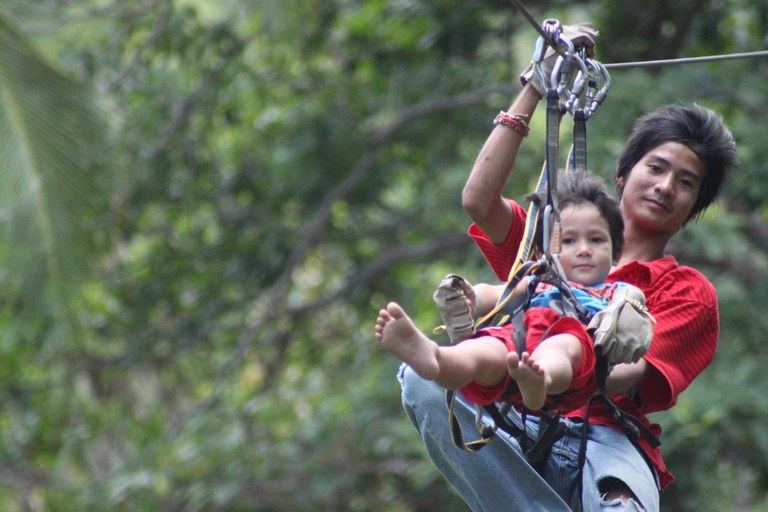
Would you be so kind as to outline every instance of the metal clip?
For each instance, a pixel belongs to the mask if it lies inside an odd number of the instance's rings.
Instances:
[[[597,73],[598,71],[603,82],[603,85],[601,89],[595,93],[593,92],[590,103],[585,108],[585,116],[588,118],[592,116],[600,105],[603,103],[606,98],[611,86],[611,80],[607,68],[601,63],[596,61],[588,60],[591,65],[596,68],[595,77],[597,79]],[[595,83],[595,90],[598,83],[596,79]]]
[[[543,215],[543,239],[543,251],[545,255],[549,255],[553,253],[559,253],[562,248],[562,243],[560,227],[560,218],[555,197],[557,196],[554,193],[552,197],[554,203],[545,207]]]
[[[562,95],[568,84],[569,78],[573,72],[574,48],[573,44],[570,40],[560,35],[556,41],[561,44],[561,50],[565,56],[559,54],[552,70],[550,78],[550,89],[557,89],[558,95]]]
[[[579,69],[575,76],[572,87],[569,92],[569,96],[564,108],[573,115],[579,106],[579,100],[582,95],[583,94],[588,81],[588,70],[584,60],[578,55],[573,55],[573,61],[578,65]]]

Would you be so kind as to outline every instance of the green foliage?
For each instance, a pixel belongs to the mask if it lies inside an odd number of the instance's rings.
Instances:
[[[213,2],[201,0],[106,3],[10,0],[3,5],[17,29],[3,26],[0,59],[0,138],[3,217],[0,261],[3,307],[0,311],[0,500],[3,510],[310,510],[407,512],[466,509],[434,468],[400,406],[394,359],[379,347],[372,335],[376,312],[390,300],[401,302],[425,332],[441,322],[430,300],[435,284],[450,271],[480,283],[494,277],[465,234],[467,219],[460,206],[462,185],[498,111],[507,107],[537,34],[507,2],[423,0]],[[722,331],[718,358],[667,413],[662,413],[665,461],[678,479],[662,497],[663,510],[760,510],[765,504],[766,417],[762,305],[766,300],[765,174],[766,128],[765,60],[745,60],[614,72],[609,98],[589,124],[590,167],[609,179],[633,118],[663,103],[696,101],[721,112],[736,136],[742,165],[718,206],[681,234],[671,248],[679,260],[706,271],[720,295]],[[606,62],[755,50],[765,33],[766,10],[760,1],[734,0],[718,3],[684,2],[679,11],[663,3],[587,2],[549,12],[531,5],[538,20],[554,16],[567,23],[593,19],[602,33],[597,56]],[[540,170],[544,146],[543,111],[538,113],[506,194],[517,199],[530,190]],[[32,131],[14,112],[31,112]],[[62,320],[61,309],[76,315],[76,323]]]
[[[0,159],[3,163],[0,175],[0,201],[4,207],[0,232],[5,248],[2,261],[6,271],[5,281],[19,309],[40,309],[51,303],[59,308],[58,321],[77,323],[70,308],[77,297],[77,282],[88,275],[88,265],[94,245],[86,223],[82,219],[95,216],[104,205],[100,198],[104,181],[97,172],[98,150],[105,125],[94,104],[91,87],[66,78],[49,66],[18,32],[0,17]]]

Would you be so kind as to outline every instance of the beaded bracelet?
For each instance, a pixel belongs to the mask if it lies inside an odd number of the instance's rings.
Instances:
[[[494,126],[501,124],[508,127],[526,137],[530,131],[530,127],[524,119],[525,116],[514,114],[511,115],[501,110],[500,112],[493,121]]]

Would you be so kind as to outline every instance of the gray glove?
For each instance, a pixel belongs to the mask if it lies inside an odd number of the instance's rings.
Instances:
[[[580,23],[582,24],[566,25],[562,26],[561,31],[562,36],[570,40],[576,48],[585,47],[588,58],[594,58],[595,54],[595,45],[599,33],[591,23]],[[533,62],[520,74],[520,79],[523,86],[533,79],[533,86],[543,98],[547,96],[547,90],[550,86],[549,81],[545,84],[542,83],[534,68],[534,63]],[[542,70],[548,81],[552,71],[556,60],[558,56],[553,48],[549,46],[544,55],[541,65]]]
[[[655,321],[648,311],[645,304],[645,297],[642,291],[633,286],[624,286],[616,289],[611,301],[604,310],[597,313],[590,322],[587,330],[594,338],[595,352],[606,356],[609,363],[634,363],[647,353],[651,343]]]
[[[475,335],[474,317],[476,306],[476,299],[474,291],[470,283],[458,276],[449,273],[441,282],[434,294],[433,297],[445,325],[435,328],[435,334],[446,330],[453,344]]]

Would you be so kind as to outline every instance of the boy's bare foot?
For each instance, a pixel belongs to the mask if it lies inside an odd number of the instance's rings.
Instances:
[[[514,352],[510,352],[507,357],[507,364],[510,375],[517,383],[522,395],[524,405],[529,409],[534,411],[542,408],[545,403],[546,397],[546,382],[544,370],[533,360],[528,352],[523,352],[521,356]]]
[[[438,345],[427,337],[420,331],[397,303],[391,301],[385,309],[380,310],[375,329],[375,338],[389,351],[412,368],[419,376],[427,380],[433,380],[437,377],[439,370],[437,356]]]

